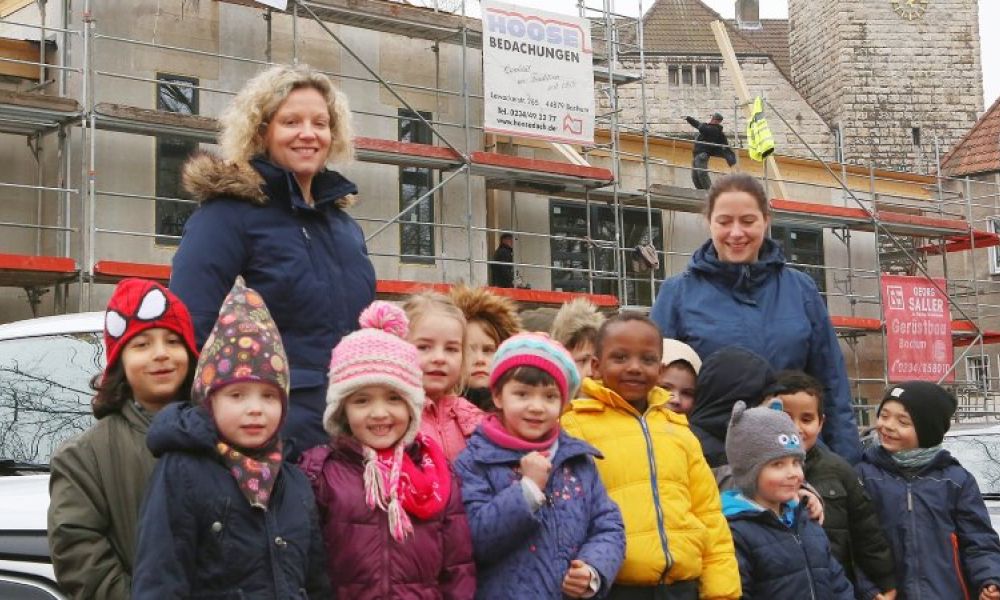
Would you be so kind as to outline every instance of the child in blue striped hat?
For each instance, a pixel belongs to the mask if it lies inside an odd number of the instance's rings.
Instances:
[[[580,387],[580,376],[571,355],[558,343],[543,334],[527,333],[513,336],[501,344],[493,359],[489,385],[497,412],[483,420],[454,466],[462,481],[462,493],[472,533],[478,580],[477,598],[569,597],[582,599],[605,595],[624,557],[624,527],[619,509],[609,498],[593,462],[600,454],[590,445],[563,432],[559,425],[560,414]]]

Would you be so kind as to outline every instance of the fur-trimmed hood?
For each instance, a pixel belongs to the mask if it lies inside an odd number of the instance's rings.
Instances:
[[[605,320],[605,316],[598,310],[596,306],[584,298],[577,298],[561,307],[556,315],[551,328],[552,337],[564,345],[568,344],[576,334],[585,329],[592,329],[596,334]]]
[[[522,330],[521,320],[514,302],[506,297],[500,296],[482,288],[473,288],[463,285],[457,285],[451,291],[451,298],[463,313],[467,321],[484,321],[499,334],[498,344]]]
[[[182,175],[182,187],[199,202],[221,197],[227,197],[244,200],[259,205],[267,204],[270,198],[267,192],[267,182],[253,162],[267,162],[263,159],[255,159],[250,162],[229,162],[211,152],[196,152],[184,165]],[[349,193],[336,198],[336,205],[341,208],[348,208],[356,202],[355,193]],[[317,176],[321,180],[314,183],[313,188],[317,189],[317,184],[323,184],[324,175],[335,174],[338,183],[345,181],[337,172],[328,170]]]

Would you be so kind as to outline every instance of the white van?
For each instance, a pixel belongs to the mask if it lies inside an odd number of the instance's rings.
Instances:
[[[48,505],[48,464],[51,455],[62,441],[85,430],[94,422],[90,408],[92,378],[103,371],[104,360],[103,335],[103,311],[26,320],[0,326],[0,599],[48,600],[64,598],[56,585],[46,538],[46,516]]]

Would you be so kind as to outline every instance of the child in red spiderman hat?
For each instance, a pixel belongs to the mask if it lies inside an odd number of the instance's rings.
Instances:
[[[135,542],[140,504],[156,460],[146,446],[146,435],[154,415],[167,404],[189,396],[198,355],[191,318],[186,307],[174,294],[154,281],[127,278],[117,285],[106,310],[104,340],[107,358],[105,371],[94,378],[92,409],[98,423],[60,447],[52,456],[48,518],[49,544],[56,578],[69,598],[128,598],[135,555]]]

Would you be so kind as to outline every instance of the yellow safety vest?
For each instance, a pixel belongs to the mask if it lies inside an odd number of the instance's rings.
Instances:
[[[758,161],[762,161],[773,152],[775,147],[773,137],[763,113],[763,102],[762,98],[758,96],[755,100],[750,118],[747,125],[748,153],[751,159]]]

